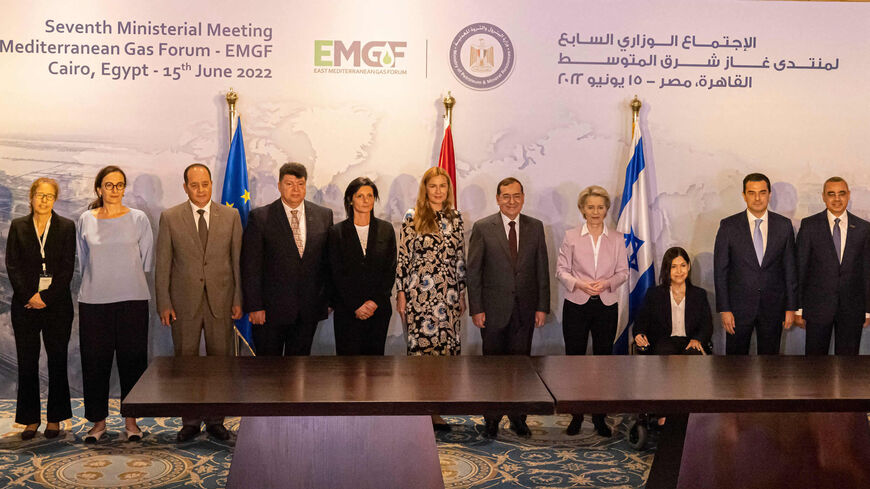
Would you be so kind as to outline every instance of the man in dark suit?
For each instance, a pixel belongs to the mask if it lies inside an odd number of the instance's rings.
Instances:
[[[747,205],[747,209],[722,220],[716,237],[714,249],[714,276],[717,310],[720,314],[726,334],[726,354],[748,354],[753,330],[757,335],[757,354],[778,354],[782,329],[791,327],[797,307],[797,275],[794,251],[794,231],[789,219],[768,210],[770,195],[770,181],[764,174],[752,173],[743,179],[743,197]]]
[[[327,316],[327,292],[329,280],[327,245],[328,231],[333,222],[333,211],[305,199],[307,175],[305,167],[298,163],[287,163],[280,168],[278,187],[281,197],[270,204],[251,211],[243,237],[242,256],[242,281],[244,310],[250,314],[257,356],[309,355],[318,322]]]
[[[847,183],[840,177],[831,177],[824,183],[822,196],[826,210],[802,220],[796,243],[799,284],[799,303],[802,308],[796,317],[796,324],[806,328],[806,355],[827,355],[833,330],[835,333],[835,355],[858,355],[862,331],[870,322],[870,224],[847,211],[850,193]]]
[[[543,225],[540,220],[520,214],[524,203],[523,185],[515,178],[507,177],[497,184],[497,200],[500,212],[477,221],[473,226],[469,243],[466,278],[468,287],[469,309],[473,322],[481,331],[484,355],[529,355],[534,329],[544,325],[550,304],[548,256]],[[523,415],[510,416],[511,428],[520,436],[527,437],[531,435]],[[485,435],[496,437],[501,416],[485,416]]]
[[[242,227],[238,211],[212,202],[212,180],[210,170],[203,164],[192,164],[185,169],[183,188],[190,199],[161,213],[156,251],[155,283],[157,310],[163,325],[171,327],[175,356],[199,356],[200,340],[204,334],[207,355],[232,356],[234,335],[232,320],[242,318],[240,255],[242,239]],[[203,420],[208,433],[221,440],[229,440],[229,433],[223,425],[223,417],[185,417],[176,441],[185,442],[199,434]]]

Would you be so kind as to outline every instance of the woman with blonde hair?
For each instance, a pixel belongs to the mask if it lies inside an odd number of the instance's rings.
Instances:
[[[581,191],[578,197],[578,206],[585,223],[567,231],[559,250],[556,275],[564,288],[565,295],[562,326],[567,355],[585,355],[590,334],[592,338],[593,355],[610,355],[617,331],[619,290],[628,278],[628,263],[623,234],[607,227],[605,221],[610,205],[610,197],[604,188],[592,185]],[[601,436],[610,437],[612,433],[605,420],[605,413],[596,413],[591,416],[596,433]],[[580,431],[584,414],[576,413],[566,430],[569,435],[577,435]]]
[[[21,435],[23,440],[33,439],[40,422],[40,399],[39,376],[40,334],[46,351],[48,370],[47,426],[44,432],[46,439],[59,436],[61,422],[71,417],[70,395],[67,370],[67,355],[73,317],[73,308],[70,286],[75,264],[76,246],[76,230],[72,221],[58,215],[53,208],[59,194],[58,182],[49,178],[38,178],[30,187],[30,214],[13,220],[7,238],[5,259],[8,276],[12,286],[11,319],[15,340],[18,365],[18,394],[15,422],[26,425]]]
[[[460,355],[460,321],[465,311],[465,263],[463,222],[460,214],[455,208],[452,183],[446,171],[436,166],[425,172],[420,183],[416,207],[408,211],[403,220],[398,249],[397,286],[397,311],[408,326],[408,355]],[[438,416],[432,416],[437,430],[449,430],[449,426]]]

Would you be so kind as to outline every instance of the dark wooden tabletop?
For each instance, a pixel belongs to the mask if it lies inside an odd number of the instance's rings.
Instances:
[[[264,416],[460,414],[553,414],[553,399],[535,371],[531,359],[522,356],[504,357],[461,356],[455,357],[410,357],[406,356],[362,357],[315,356],[311,357],[156,357],[121,405],[123,416]]]
[[[843,357],[763,356],[551,356],[532,358],[540,375],[556,402],[556,411],[561,413],[582,412],[655,412],[659,413],[720,412],[870,412],[870,356]]]

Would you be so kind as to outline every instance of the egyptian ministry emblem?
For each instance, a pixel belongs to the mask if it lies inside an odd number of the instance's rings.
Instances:
[[[515,53],[513,45],[510,39],[504,31],[495,25],[487,23],[475,23],[464,28],[457,34],[451,43],[449,53],[449,63],[454,75],[463,85],[476,90],[489,90],[497,87],[506,81],[512,72],[515,62]]]
[[[470,52],[470,67],[471,71],[482,73],[491,73],[495,67],[494,64],[494,47],[488,44],[483,37],[480,37],[477,43],[469,46]]]

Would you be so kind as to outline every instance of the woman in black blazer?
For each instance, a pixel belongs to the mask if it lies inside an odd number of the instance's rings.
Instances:
[[[375,218],[373,214],[374,203],[378,198],[377,186],[369,178],[359,177],[350,182],[345,192],[344,203],[348,218],[332,226],[329,233],[329,255],[334,288],[334,327],[337,355],[383,355],[388,327],[392,312],[390,299],[396,273],[397,259],[397,250],[395,234],[392,226],[389,222]]]
[[[67,352],[73,316],[70,286],[75,264],[76,246],[76,234],[74,222],[58,215],[52,210],[59,191],[57,181],[47,178],[39,178],[30,187],[31,214],[13,220],[8,235],[5,259],[7,271],[13,290],[11,313],[18,363],[18,396],[15,422],[27,425],[21,436],[25,441],[33,438],[40,423],[39,359],[40,351],[40,332],[46,350],[49,379],[46,438],[54,438],[60,434],[59,423],[71,417],[70,395],[67,372]]]
[[[705,290],[692,285],[689,275],[691,270],[689,256],[683,248],[673,247],[665,252],[660,271],[660,285],[648,290],[645,300],[636,320],[634,328],[636,345],[640,347],[651,346],[652,353],[660,355],[683,354],[703,354],[703,346],[709,343],[712,333],[712,315]]]

